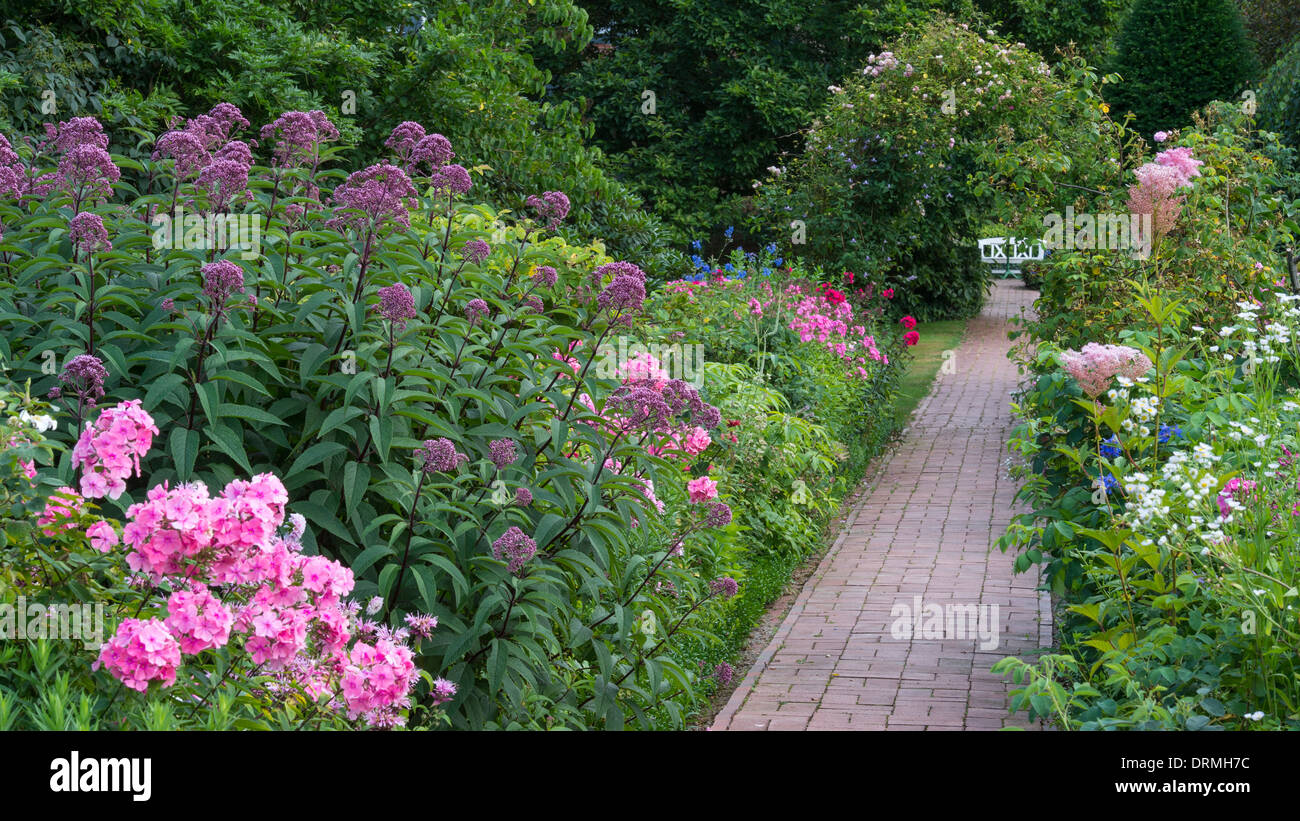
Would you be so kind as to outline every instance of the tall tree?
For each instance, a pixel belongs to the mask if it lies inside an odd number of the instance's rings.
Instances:
[[[620,176],[672,223],[698,235],[738,220],[756,179],[766,176],[766,167],[782,162],[782,153],[797,151],[803,130],[830,95],[827,88],[864,64],[868,56],[911,24],[924,21],[931,11],[944,8],[970,20],[975,13],[971,0],[913,0],[906,2],[844,0],[810,3],[799,0],[590,0],[583,2],[597,35],[581,58],[555,64],[557,98],[584,101],[597,143],[614,162]]]
[[[1235,99],[1254,80],[1258,67],[1240,15],[1230,0],[1136,0],[1119,33],[1112,70],[1122,76],[1122,82],[1111,87],[1109,99],[1121,115],[1128,110],[1135,114],[1134,128],[1149,137],[1153,131],[1180,127],[1190,122],[1191,113],[1210,101]]]

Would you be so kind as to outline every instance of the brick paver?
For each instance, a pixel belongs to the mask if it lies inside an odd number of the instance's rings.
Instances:
[[[1013,573],[1013,556],[990,548],[1013,516],[1014,483],[1007,474],[1005,445],[1012,422],[1008,401],[1018,379],[1015,366],[1008,358],[1007,319],[1030,305],[1034,294],[1017,281],[999,281],[981,315],[969,323],[965,339],[954,354],[952,373],[940,373],[930,395],[920,403],[909,427],[846,522],[838,538],[797,599],[773,639],[714,722],[712,730],[981,730],[1015,726],[1031,728],[1022,714],[1007,714],[1009,680],[988,671],[1004,655],[1028,655],[1051,642],[1050,601],[1036,590],[1036,576]],[[996,648],[959,629],[965,618],[943,631],[933,612],[953,605],[997,606],[1000,632]],[[919,595],[922,609],[931,613],[931,630],[910,638],[894,636],[895,604],[914,609]]]

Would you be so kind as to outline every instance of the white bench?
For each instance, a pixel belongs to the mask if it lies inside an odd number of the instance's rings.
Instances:
[[[1014,237],[992,237],[979,240],[981,259],[983,263],[990,265],[994,272],[1004,278],[1019,277],[1022,262],[1042,260],[1045,255],[1045,249],[1040,240]]]

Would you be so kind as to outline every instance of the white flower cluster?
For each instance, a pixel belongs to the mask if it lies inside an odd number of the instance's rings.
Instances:
[[[1225,435],[1235,443],[1247,439],[1253,441],[1257,446],[1262,447],[1268,442],[1269,436],[1262,432],[1257,433],[1251,426],[1236,420],[1229,420],[1228,429]],[[1249,421],[1253,424],[1260,424],[1260,420],[1256,417],[1250,417]]]
[[[1155,520],[1167,516],[1170,510],[1169,504],[1165,504],[1166,489],[1153,484],[1150,476],[1141,472],[1134,472],[1126,477],[1125,490],[1131,500],[1128,509],[1134,527],[1145,527]]]
[[[52,417],[48,415],[33,415],[24,409],[18,416],[18,421],[24,424],[34,427],[38,432],[43,433],[57,428],[57,421]]]
[[[1181,538],[1207,545],[1222,544],[1226,538],[1222,530],[1223,521],[1216,513],[1208,516],[1192,513],[1185,525],[1170,519],[1170,490],[1174,491],[1190,510],[1214,509],[1220,482],[1211,469],[1218,460],[1209,445],[1200,442],[1192,451],[1173,451],[1161,468],[1158,480],[1141,471],[1126,476],[1125,489],[1129,497],[1128,514],[1132,528],[1158,530],[1159,534],[1154,540],[1148,539],[1143,544],[1156,544],[1167,549]],[[1201,552],[1209,553],[1208,546]]]

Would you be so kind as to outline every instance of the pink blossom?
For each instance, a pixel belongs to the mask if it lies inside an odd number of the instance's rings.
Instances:
[[[1179,168],[1156,163],[1147,163],[1134,171],[1139,183],[1129,186],[1128,205],[1132,213],[1151,215],[1153,239],[1162,236],[1171,229],[1181,212],[1184,197],[1176,193],[1179,188],[1187,184],[1187,178]]]
[[[1183,177],[1179,187],[1190,187],[1192,178],[1200,176],[1199,168],[1204,162],[1191,157],[1191,148],[1183,146],[1164,150],[1155,156],[1156,164],[1174,169]]]
[[[687,453],[691,455],[697,455],[701,453],[709,447],[712,441],[710,436],[704,428],[696,426],[687,434],[684,440],[684,448]]]
[[[144,692],[151,681],[161,681],[166,688],[175,683],[178,666],[181,662],[181,650],[179,644],[168,631],[164,623],[159,619],[139,620],[130,617],[122,622],[111,639],[103,645],[97,660],[91,667],[96,670],[103,666],[116,678],[132,689]]]
[[[181,651],[186,654],[194,654],[206,649],[223,646],[228,642],[234,618],[232,614],[204,585],[195,583],[189,591],[182,590],[174,592],[168,600],[167,609],[169,614],[165,622],[172,635],[179,641]]]
[[[1087,343],[1080,351],[1068,350],[1062,353],[1062,363],[1067,373],[1076,380],[1085,394],[1094,399],[1107,390],[1116,375],[1135,380],[1151,369],[1153,363],[1143,352],[1131,347],[1105,344]]]
[[[119,544],[119,538],[117,532],[109,522],[101,520],[87,528],[86,535],[90,540],[92,547],[102,553],[107,553],[114,547]]]
[[[698,503],[711,500],[717,498],[718,494],[716,481],[706,476],[702,476],[691,480],[687,483],[687,487],[691,503]]]
[[[77,526],[73,519],[83,510],[84,499],[73,489],[65,486],[60,488],[47,498],[45,507],[37,521],[46,536],[54,537],[59,531],[74,530]]]
[[[119,497],[125,489],[125,481],[131,474],[140,475],[140,457],[144,456],[151,446],[153,437],[159,433],[152,418],[143,408],[140,400],[128,400],[114,407],[104,409],[95,423],[84,429],[72,452],[74,464],[83,471],[81,482],[82,493],[86,498]]]
[[[342,692],[350,718],[363,717],[372,725],[383,710],[409,705],[408,695],[416,676],[416,670],[410,649],[381,638],[372,645],[358,641],[347,655],[347,664],[342,675]]]

